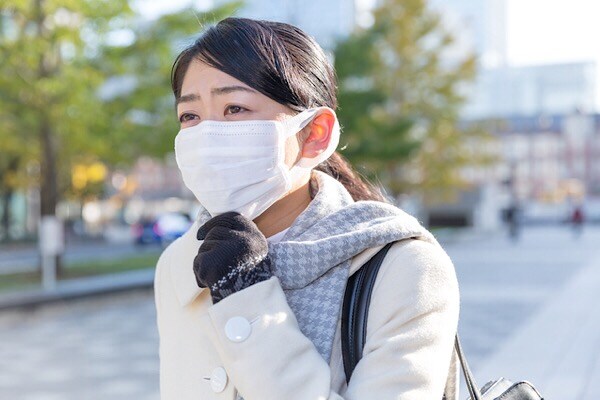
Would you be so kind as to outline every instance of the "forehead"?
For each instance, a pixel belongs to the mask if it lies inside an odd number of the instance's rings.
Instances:
[[[215,87],[229,85],[236,85],[250,88],[245,84],[232,76],[225,73],[198,60],[193,60],[188,67],[183,79],[181,91],[182,96],[188,94],[199,93],[208,91]]]

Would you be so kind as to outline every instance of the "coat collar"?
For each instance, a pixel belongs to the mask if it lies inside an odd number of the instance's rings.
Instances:
[[[184,307],[193,302],[202,291],[208,289],[198,287],[193,270],[193,262],[195,257],[202,242],[196,239],[196,233],[199,228],[199,222],[196,220],[186,233],[172,244],[169,249],[171,254],[168,259],[171,278],[179,304]],[[369,259],[379,251],[384,245],[367,249],[353,257],[350,268],[350,275],[357,270]]]
[[[183,307],[191,303],[205,288],[198,287],[193,270],[193,262],[201,243],[196,237],[197,230],[199,229],[199,222],[196,220],[184,235],[171,244],[170,248],[172,256],[168,259],[171,278],[175,291],[176,296],[181,306]]]

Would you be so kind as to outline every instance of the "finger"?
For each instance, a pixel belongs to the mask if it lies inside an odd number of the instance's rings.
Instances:
[[[196,282],[199,287],[203,288],[207,287],[207,284],[205,283],[204,274],[202,274],[203,268],[202,269],[203,258],[202,254],[198,253],[194,259],[193,265],[193,269],[195,277]]]
[[[214,239],[210,238],[206,238],[202,243],[199,248],[198,252],[200,253],[204,253],[209,252],[213,250],[218,246],[221,241],[219,240]]]
[[[232,230],[227,227],[219,226],[215,226],[208,232],[204,239],[205,240],[213,240],[225,243],[225,242],[236,241],[245,241],[247,237],[247,232]]]
[[[241,214],[232,211],[217,216],[212,218],[199,228],[197,234],[197,239],[202,240],[206,237],[207,233],[215,227],[218,226],[223,226],[228,227],[231,229],[239,230],[244,225],[243,220],[238,217],[242,217]]]

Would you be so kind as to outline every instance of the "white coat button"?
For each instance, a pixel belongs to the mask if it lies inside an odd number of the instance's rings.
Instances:
[[[228,339],[234,342],[242,342],[250,336],[252,329],[251,325],[247,319],[242,317],[231,317],[227,322],[225,326],[225,333]]]
[[[226,386],[228,381],[228,377],[226,372],[223,367],[218,367],[213,370],[210,380],[211,387],[214,392],[217,393],[223,392]]]

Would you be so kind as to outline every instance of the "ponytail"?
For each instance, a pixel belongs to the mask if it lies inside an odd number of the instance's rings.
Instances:
[[[336,151],[325,161],[317,166],[315,169],[328,174],[344,185],[355,201],[364,200],[371,200],[384,202],[388,202],[379,188],[372,184],[362,177],[359,174],[343,156]]]

